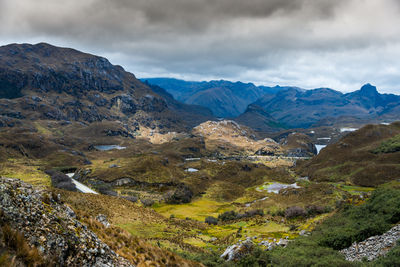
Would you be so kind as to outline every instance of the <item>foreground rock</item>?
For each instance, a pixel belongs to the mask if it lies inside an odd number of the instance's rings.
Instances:
[[[133,266],[113,251],[104,243],[91,231],[77,220],[75,214],[72,209],[65,205],[60,203],[59,198],[45,191],[36,190],[32,186],[17,179],[0,178],[0,210],[2,214],[1,220],[3,224],[7,224],[22,233],[27,241],[33,246],[37,247],[40,252],[47,257],[56,259],[58,266]]]
[[[360,261],[365,258],[369,261],[373,260],[380,256],[384,255],[388,252],[395,246],[397,242],[400,238],[400,225],[396,225],[387,232],[381,235],[371,237],[359,243],[355,242],[348,248],[344,249],[340,251],[345,257],[349,261]]]

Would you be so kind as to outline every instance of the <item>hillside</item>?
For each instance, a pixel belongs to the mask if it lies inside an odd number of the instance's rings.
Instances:
[[[397,122],[390,125],[368,125],[358,130],[347,135],[334,144],[330,145],[325,148],[316,156],[311,160],[303,162],[296,167],[300,175],[307,176],[314,181],[346,182],[350,184],[365,186],[375,186],[393,180],[398,179],[400,175],[400,168],[398,164],[400,157],[398,139],[400,132],[400,124]]]
[[[172,95],[162,88],[156,85],[152,85],[145,82],[145,84],[149,86],[152,90],[154,92],[163,97],[166,102],[167,102],[168,108],[177,113],[181,117],[183,121],[191,127],[196,126],[204,121],[216,119],[215,118],[211,110],[205,107],[199,105],[195,105],[185,104],[174,99]]]
[[[234,117],[234,121],[247,126],[258,132],[266,132],[270,133],[273,132],[277,132],[286,128],[281,124],[269,114],[261,107],[255,104],[250,104],[247,108],[244,113],[235,118]]]
[[[141,126],[163,131],[174,130],[181,131],[192,125],[193,121],[203,121],[202,117],[196,118],[199,113],[199,108],[188,105],[179,105],[171,99],[166,100],[121,67],[112,65],[107,59],[101,57],[83,53],[73,49],[56,47],[45,43],[35,45],[25,44],[13,44],[0,47],[0,124],[7,125],[14,124],[23,119],[34,120],[80,121],[87,123],[118,120],[126,124],[126,130],[131,133],[135,131],[136,127]],[[192,122],[187,124],[184,120],[188,113],[192,118]],[[173,109],[168,106],[173,105]],[[210,114],[206,114],[207,119]]]
[[[253,83],[231,82],[223,80],[218,81],[200,82],[195,82],[166,78],[147,78],[142,80],[159,86],[165,89],[170,93],[178,100],[188,104],[194,104],[210,108],[216,117],[230,118],[236,117],[245,111],[248,105],[264,95],[273,95],[281,89],[280,87],[255,86]]]

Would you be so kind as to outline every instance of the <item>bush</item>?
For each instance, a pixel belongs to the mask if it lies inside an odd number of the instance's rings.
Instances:
[[[66,175],[65,174],[55,170],[48,170],[44,172],[49,175],[50,175],[52,184],[53,187],[70,191],[77,191],[75,184],[72,182],[71,178]]]
[[[146,207],[148,207],[152,206],[155,202],[154,200],[150,199],[141,199],[141,203]]]
[[[329,212],[329,211],[328,207],[326,207],[315,205],[309,205],[311,206],[307,206],[306,209],[307,215],[311,217],[314,216],[319,215],[324,213]]]
[[[304,217],[308,214],[307,213],[302,207],[294,206],[286,209],[285,214],[284,213],[285,218],[292,219],[290,218]]]
[[[400,151],[400,135],[396,135],[396,136],[385,141],[381,143],[379,147],[372,151],[372,152],[376,154],[381,153],[392,153]]]
[[[210,216],[209,216],[205,219],[205,223],[206,223],[210,225],[217,225],[218,223],[218,219],[214,217]]]
[[[253,210],[247,211],[245,213],[245,217],[263,216],[264,214],[263,210],[261,209],[257,209]]]
[[[105,195],[116,196],[118,195],[117,192],[115,192],[110,184],[106,183],[102,183],[98,185],[97,184],[96,188],[98,192]]]
[[[191,200],[193,196],[193,193],[188,186],[182,184],[178,186],[173,193],[171,192],[166,193],[164,196],[165,202],[167,203],[174,204],[189,203]]]
[[[134,196],[123,196],[123,198],[134,203],[136,203],[138,201],[138,197]]]
[[[228,211],[223,213],[218,216],[218,220],[225,221],[235,220],[236,219],[238,214],[234,211]]]

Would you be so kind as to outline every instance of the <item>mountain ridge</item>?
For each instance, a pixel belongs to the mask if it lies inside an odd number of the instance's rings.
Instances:
[[[232,118],[237,116],[244,112],[248,105],[264,95],[273,95],[282,88],[278,87],[257,86],[252,83],[234,82],[223,80],[215,80],[198,82],[181,80],[172,78],[145,78],[141,81],[147,81],[151,84],[157,85],[163,88],[173,95],[178,100],[188,104],[195,104],[210,108],[213,112],[215,116],[226,118]]]
[[[16,120],[28,118],[32,120],[43,119],[87,122],[89,123],[110,120],[114,121],[119,120],[126,124],[130,131],[134,131],[140,126],[167,131],[171,130],[182,131],[210,118],[212,116],[203,110],[204,118],[198,116],[200,107],[193,107],[189,105],[181,105],[172,98],[165,99],[120,66],[111,64],[106,58],[78,51],[74,49],[58,47],[45,43],[33,44],[12,44],[0,47],[0,98],[1,116],[0,121]],[[185,123],[185,117],[188,113],[192,118],[192,124]],[[169,106],[175,106],[172,110]]]

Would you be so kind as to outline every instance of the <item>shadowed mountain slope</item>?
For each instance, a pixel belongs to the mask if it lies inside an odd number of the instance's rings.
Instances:
[[[168,96],[168,100],[156,93],[148,86],[136,79],[134,75],[126,71],[120,66],[113,65],[105,58],[80,52],[74,49],[57,47],[44,43],[34,45],[26,44],[13,44],[0,47],[0,121],[28,119],[33,120],[39,119],[91,122],[120,120],[132,131],[140,125],[151,128],[157,128],[161,130],[182,130],[192,125],[185,123],[185,115],[189,114],[194,118],[199,112],[199,108],[179,104]],[[184,110],[184,115],[180,112]]]

